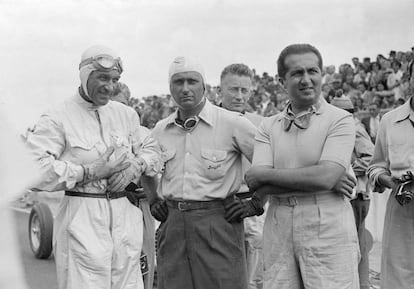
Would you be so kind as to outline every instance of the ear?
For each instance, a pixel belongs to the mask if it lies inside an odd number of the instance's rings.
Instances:
[[[286,90],[286,83],[284,78],[280,77],[279,78],[278,77],[279,81]]]
[[[222,90],[221,91],[221,86],[218,86],[216,90],[217,94],[220,96],[221,96]]]

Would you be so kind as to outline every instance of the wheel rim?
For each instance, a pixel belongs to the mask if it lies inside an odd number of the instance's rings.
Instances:
[[[40,221],[37,215],[34,215],[31,221],[31,229],[30,233],[31,239],[31,245],[34,251],[38,251],[38,250],[40,246],[41,233],[40,226]]]

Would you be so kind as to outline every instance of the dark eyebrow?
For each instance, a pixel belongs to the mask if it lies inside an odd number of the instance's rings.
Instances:
[[[172,81],[174,82],[178,82],[191,81],[195,81],[199,82],[200,80],[196,78],[190,77],[179,77],[181,78],[177,78]]]

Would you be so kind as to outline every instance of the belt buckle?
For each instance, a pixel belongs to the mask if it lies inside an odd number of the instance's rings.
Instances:
[[[288,202],[289,206],[293,206],[291,207],[298,205],[298,202],[296,196],[291,196],[289,197],[288,198]]]
[[[106,198],[108,200],[112,199],[111,198],[111,193],[108,191],[105,192]]]
[[[177,207],[178,205],[178,210],[181,211],[185,211],[189,208],[187,208],[187,203],[185,202],[179,201]]]

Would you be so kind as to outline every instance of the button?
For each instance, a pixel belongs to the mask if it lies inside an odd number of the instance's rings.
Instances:
[[[187,152],[186,155],[189,156],[191,155],[191,152]]]
[[[188,132],[187,135],[188,136],[190,136],[192,134]]]
[[[213,161],[216,161],[217,159],[215,155],[213,158]]]

